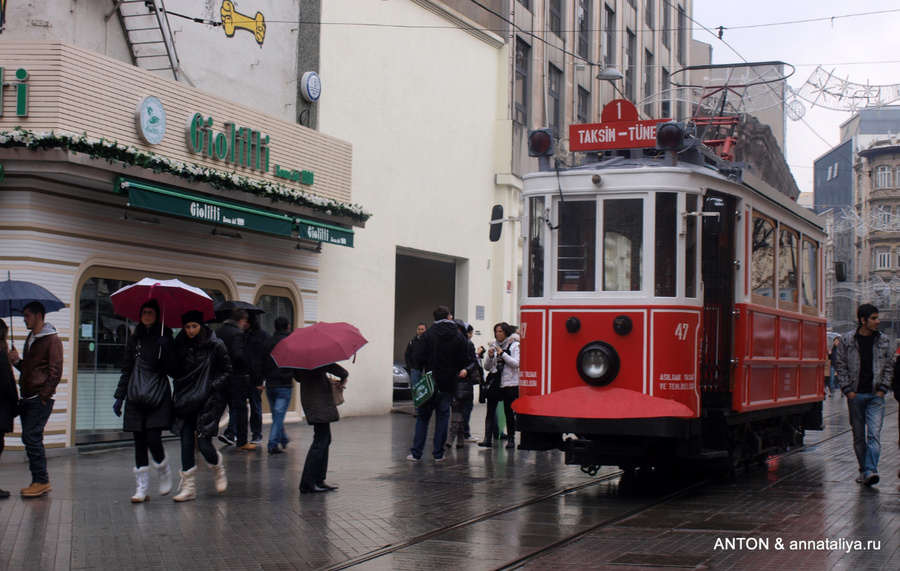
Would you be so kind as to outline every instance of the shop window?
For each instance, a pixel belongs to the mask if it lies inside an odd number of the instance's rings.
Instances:
[[[639,199],[619,199],[603,201],[604,291],[638,291],[642,289],[642,253],[643,231],[643,201]]]
[[[656,198],[655,270],[654,291],[656,297],[675,297],[677,285],[677,266],[678,262],[677,247],[678,243],[677,234],[678,215],[677,210],[677,193],[657,193]]]
[[[274,323],[276,318],[280,316],[286,317],[289,321],[289,328],[292,330],[295,326],[296,313],[295,308],[295,304],[290,294],[290,292],[282,288],[266,287],[261,290],[262,294],[258,298],[256,302],[257,306],[264,310],[265,313],[261,314],[258,319],[262,328],[270,334],[274,331]]]
[[[115,314],[110,295],[119,289],[136,282],[145,276],[137,272],[99,268],[82,279],[79,291],[76,332],[77,341],[75,395],[76,443],[86,443],[99,441],[131,439],[131,434],[122,432],[122,420],[113,413],[110,403],[117,387],[125,357],[127,342],[137,323]],[[157,276],[161,279],[177,278],[202,289],[216,301],[224,301],[226,288],[219,282],[208,280],[194,280],[181,276]],[[177,332],[180,328],[180,322],[164,324]]]
[[[754,213],[753,222],[751,260],[751,291],[754,297],[768,298],[774,301],[775,246],[774,242],[775,232],[775,227],[773,222]],[[759,299],[753,299],[758,302],[763,301]]]
[[[558,250],[557,287],[558,291],[595,291],[596,257],[596,203],[592,201],[566,201],[559,203],[558,236]]]

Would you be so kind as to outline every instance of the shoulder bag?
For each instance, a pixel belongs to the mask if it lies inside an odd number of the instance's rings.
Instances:
[[[174,380],[174,408],[177,416],[183,417],[200,412],[212,392],[212,355],[209,355],[200,365],[183,377]]]
[[[415,407],[418,408],[426,405],[435,397],[436,393],[435,384],[432,371],[429,371],[421,376],[412,389],[412,394]]]
[[[161,406],[170,390],[170,386],[167,376],[158,371],[153,371],[149,368],[141,357],[141,347],[138,343],[134,366],[128,384],[126,399],[133,405],[147,409],[151,409]]]

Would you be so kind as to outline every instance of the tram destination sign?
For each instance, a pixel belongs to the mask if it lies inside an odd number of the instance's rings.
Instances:
[[[569,130],[569,143],[571,151],[597,151],[656,147],[656,127],[666,119],[640,120],[636,107],[629,100],[617,99],[607,104],[601,114],[601,123],[585,124],[571,124]]]

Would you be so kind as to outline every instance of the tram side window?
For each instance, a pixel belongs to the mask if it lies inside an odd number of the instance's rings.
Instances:
[[[677,193],[657,193],[656,199],[655,272],[654,292],[656,297],[676,297],[677,275],[677,198]]]
[[[818,307],[818,245],[810,240],[804,239],[802,251],[802,305],[812,307]]]
[[[529,217],[529,226],[528,245],[529,249],[528,292],[528,297],[543,297],[544,293],[544,223],[545,201],[543,197],[530,198]]]
[[[799,269],[797,248],[800,242],[795,231],[780,227],[778,253],[778,295],[780,301],[796,304],[798,300],[798,289]]]
[[[685,296],[688,298],[696,298],[697,294],[696,287],[697,279],[696,275],[697,271],[697,219],[690,215],[686,220],[685,274]],[[696,212],[698,196],[694,195],[687,195],[685,203],[687,212]]]
[[[774,249],[775,226],[771,221],[754,214],[753,221],[751,264],[751,292],[756,295],[768,298],[774,298]]]
[[[596,257],[596,201],[566,201],[559,203],[558,231],[558,250],[557,287],[558,291],[595,291]]]
[[[603,245],[604,291],[638,291],[642,289],[642,252],[643,230],[643,201],[639,199],[618,199],[604,201],[603,225]]]

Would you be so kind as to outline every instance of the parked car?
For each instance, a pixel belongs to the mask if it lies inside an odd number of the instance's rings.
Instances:
[[[410,377],[402,362],[395,362],[393,365],[393,392],[394,398],[407,399],[412,399],[410,381]]]

